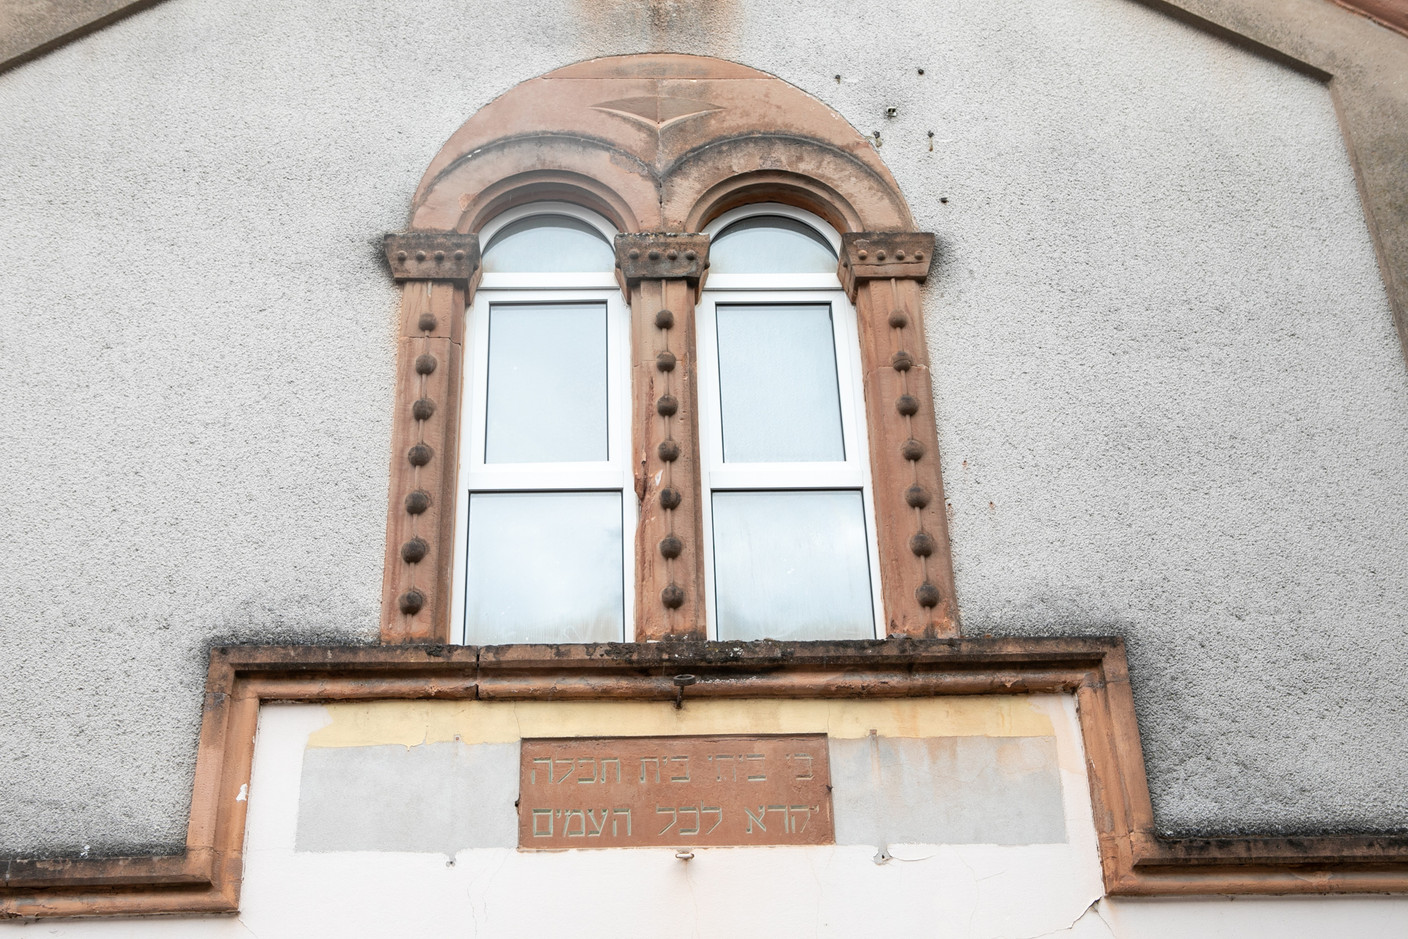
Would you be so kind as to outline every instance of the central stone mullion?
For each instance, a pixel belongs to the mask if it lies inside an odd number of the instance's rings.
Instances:
[[[704,234],[636,233],[616,237],[617,267],[632,313],[632,465],[639,508],[635,545],[635,640],[706,639],[696,365],[695,305],[707,261],[708,239]]]

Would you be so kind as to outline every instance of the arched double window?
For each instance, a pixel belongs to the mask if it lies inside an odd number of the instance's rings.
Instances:
[[[822,104],[775,78],[731,63],[682,55],[644,55],[585,61],[522,84],[476,114],[434,158],[416,194],[409,231],[387,237],[387,259],[404,289],[382,632],[383,640],[484,644],[692,639],[829,639],[956,636],[957,621],[918,286],[929,270],[935,239],[914,229],[903,198],[870,143]]]
[[[612,275],[614,230],[604,218],[568,203],[534,203],[507,211],[482,228],[481,282],[467,316],[452,636],[471,644],[622,641],[633,633],[637,499],[628,452],[633,420],[630,387],[630,314]],[[676,367],[696,367],[699,409],[674,407],[671,418],[699,422],[685,437],[699,440],[699,478],[661,480],[701,510],[709,636],[725,640],[874,638],[881,613],[872,581],[877,563],[855,312],[837,278],[839,235],[819,217],[788,205],[755,204],[728,211],[708,226],[711,265],[691,344],[699,353]]]

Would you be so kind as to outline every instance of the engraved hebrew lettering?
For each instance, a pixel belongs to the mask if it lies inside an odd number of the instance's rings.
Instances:
[[[597,764],[596,760],[589,758],[578,758],[576,762],[578,769],[578,777],[577,782],[580,784],[591,784],[597,782]],[[588,764],[591,773],[590,777],[584,777],[580,768],[583,763]]]
[[[640,783],[647,783],[647,764],[653,765],[656,783],[661,782],[660,767],[660,761],[658,757],[642,757],[641,762]]]
[[[522,849],[547,850],[653,846],[814,845],[834,843],[827,740],[824,734],[772,735],[739,735],[525,739],[520,748],[518,844]],[[634,823],[654,815],[657,825]]]
[[[757,782],[766,781],[766,775],[761,771],[761,767],[749,767],[756,771],[746,776],[748,781]],[[747,761],[761,763],[765,760],[764,754],[749,754],[744,757]]]
[[[549,779],[551,775],[552,760],[549,758],[536,758],[532,760],[534,767],[530,772],[530,782],[536,784],[536,764],[547,764]]]
[[[689,762],[689,758],[686,754],[685,756],[672,756],[668,759],[672,762],[683,762],[683,771],[681,775],[673,775],[669,777],[671,782],[689,782],[690,780],[688,760]]]

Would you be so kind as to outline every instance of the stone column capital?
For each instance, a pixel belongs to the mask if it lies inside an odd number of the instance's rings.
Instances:
[[[927,277],[934,251],[935,235],[927,232],[850,232],[842,234],[842,245],[838,277],[853,303],[860,283],[871,280],[901,279],[922,281]]]
[[[623,289],[627,294],[632,287],[644,280],[685,280],[697,289],[705,278],[708,265],[709,235],[697,233],[643,232],[618,234],[615,239],[616,265]]]
[[[407,231],[386,234],[384,238],[385,252],[394,280],[450,281],[467,290],[476,273],[480,259],[478,234],[449,231]]]

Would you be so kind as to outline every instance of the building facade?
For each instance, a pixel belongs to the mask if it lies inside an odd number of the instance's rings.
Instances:
[[[52,935],[387,935],[425,931],[852,935],[866,928],[973,936],[1390,935],[1408,928],[1403,761],[1408,440],[1403,314],[1408,295],[1408,44],[1395,6],[1356,11],[1322,1],[841,6],[671,2],[344,9],[170,0],[69,36],[37,27],[0,77],[5,258],[3,616],[1,912]]]

